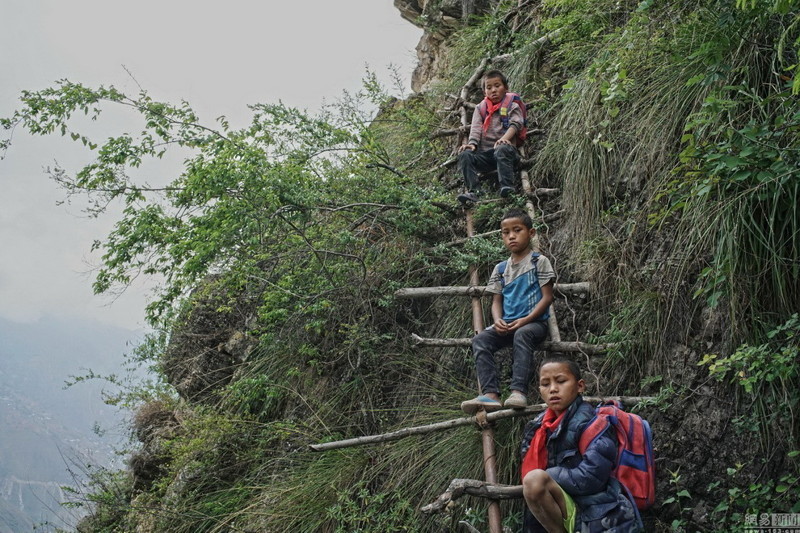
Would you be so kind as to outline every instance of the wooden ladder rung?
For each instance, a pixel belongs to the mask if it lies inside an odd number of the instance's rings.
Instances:
[[[592,344],[583,342],[569,341],[544,341],[534,349],[537,351],[572,352],[579,352],[592,355],[604,353],[608,350],[617,346],[615,343],[599,344]],[[417,346],[430,347],[448,347],[471,346],[471,338],[424,338],[412,333],[412,339]]]
[[[537,188],[529,191],[524,191],[526,196],[530,198],[537,198],[555,196],[561,193],[561,190],[557,188]]]
[[[424,434],[451,429],[462,426],[479,424],[479,417],[475,415],[428,424],[422,426],[408,427],[381,434],[363,436],[328,442],[308,445],[313,451],[324,451],[368,444],[393,441],[410,436]],[[547,404],[532,404],[523,409],[504,409],[485,414],[485,419],[488,423],[505,419],[533,415],[545,410]],[[655,397],[629,396],[584,396],[583,401],[590,403],[602,403],[612,400],[621,402],[624,406],[631,406],[643,402],[653,401]]]
[[[438,296],[462,296],[479,297],[485,295],[486,286],[443,286],[439,287],[412,287],[400,289],[395,292],[395,296],[399,298],[416,298]],[[554,293],[562,295],[576,295],[580,294],[591,293],[593,288],[591,282],[579,282],[575,283],[558,283],[554,285]]]

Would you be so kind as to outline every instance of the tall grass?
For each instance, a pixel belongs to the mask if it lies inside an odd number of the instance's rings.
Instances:
[[[756,16],[717,1],[658,10],[651,6],[632,15],[619,29],[603,35],[600,46],[582,70],[565,71],[565,82],[544,147],[535,162],[534,173],[540,182],[556,177],[563,187],[562,206],[571,218],[561,253],[572,260],[583,255],[587,242],[612,241],[607,271],[588,269],[608,299],[624,302],[626,289],[616,281],[623,277],[660,287],[669,296],[663,303],[667,311],[654,314],[648,337],[663,336],[676,326],[688,332],[688,318],[702,306],[690,302],[686,294],[706,297],[715,306],[723,299],[732,321],[734,340],[746,328],[751,306],[783,314],[797,307],[796,204],[796,138],[797,103],[787,97],[787,84],[780,81],[776,47],[786,25],[775,16]],[[729,169],[720,169],[708,160],[742,152],[746,154],[757,151],[762,157],[748,156]],[[725,185],[737,172],[753,171],[750,185],[733,187]],[[731,138],[735,130],[740,138],[753,138],[748,146]],[[687,132],[694,152],[686,156]],[[652,345],[655,357],[661,342]]]

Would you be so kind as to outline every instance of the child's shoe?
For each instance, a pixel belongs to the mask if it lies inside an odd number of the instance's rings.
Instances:
[[[475,398],[461,403],[461,408],[463,412],[469,415],[474,415],[481,407],[487,412],[492,412],[501,409],[501,403],[497,400],[495,400],[485,395],[480,395]]]
[[[503,406],[507,408],[518,409],[522,409],[526,408],[528,404],[527,399],[525,395],[518,391],[512,391],[509,397],[504,402]]]
[[[502,198],[506,198],[511,195],[514,191],[514,188],[512,187],[505,186],[500,189],[500,195]]]
[[[465,205],[475,203],[479,201],[477,194],[471,191],[466,192],[458,195],[457,197],[458,201]]]

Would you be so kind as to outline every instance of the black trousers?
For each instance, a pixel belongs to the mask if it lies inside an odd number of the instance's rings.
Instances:
[[[517,149],[510,144],[505,144],[496,149],[484,151],[477,151],[465,150],[459,154],[459,167],[465,180],[466,188],[470,191],[475,192],[479,191],[479,174],[497,170],[500,187],[514,187],[514,170],[520,158]]]

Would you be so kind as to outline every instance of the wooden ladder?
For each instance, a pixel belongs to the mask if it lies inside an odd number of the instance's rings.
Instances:
[[[395,292],[396,296],[402,298],[428,297],[434,295],[467,295],[471,299],[473,334],[477,334],[484,330],[483,308],[481,298],[485,291],[485,287],[481,286],[477,266],[473,265],[469,270],[469,287],[406,288]],[[493,423],[487,419],[486,411],[480,410],[476,416],[476,420],[480,428],[483,451],[484,477],[487,483],[497,483],[496,455]],[[539,345],[536,350],[542,350],[599,353],[607,347],[578,342],[562,342],[555,311],[551,304],[549,312],[548,329],[550,340]],[[460,98],[462,127],[457,138],[457,147],[461,144],[471,122],[469,110],[470,106],[467,102],[470,90],[482,76],[490,61],[489,59],[483,61],[461,90]],[[468,346],[472,343],[470,338],[450,339],[423,338],[413,334],[415,344],[422,346]],[[536,210],[532,201],[534,191],[527,170],[521,169],[521,181],[526,200],[526,209],[532,220],[536,220]],[[488,510],[488,521],[491,533],[502,533],[502,518],[498,501],[490,498]],[[555,293],[562,294],[591,291],[588,282],[574,284],[557,284],[554,288]],[[466,240],[476,237],[472,209],[466,208]],[[533,252],[540,252],[539,238],[536,234],[532,243]],[[481,393],[479,383],[477,393]]]
[[[521,486],[511,487],[497,485],[497,475],[494,430],[494,422],[502,419],[530,415],[544,410],[545,404],[531,405],[524,409],[506,409],[490,413],[480,410],[473,416],[415,427],[402,429],[379,435],[373,435],[310,445],[312,450],[321,451],[395,440],[409,436],[450,429],[464,425],[478,425],[481,430],[485,482],[470,480],[455,480],[451,486],[459,485],[460,492],[478,495],[489,499],[488,520],[491,533],[502,533],[502,518],[499,505],[499,499],[521,498]],[[471,301],[473,333],[477,334],[484,329],[482,297],[485,293],[485,286],[481,286],[477,265],[469,267],[469,286],[408,288],[398,290],[395,294],[397,298],[411,298],[445,296],[468,296]],[[562,341],[554,308],[551,304],[548,322],[549,340],[537,345],[537,351],[580,352],[589,355],[601,353],[610,348],[610,344],[592,344],[575,341]],[[462,89],[460,97],[462,127],[456,131],[459,146],[470,123],[468,110],[473,106],[467,102],[470,90],[480,78],[491,60],[487,58],[481,64]],[[462,347],[471,345],[471,338],[454,338],[448,339],[424,338],[412,333],[412,338],[417,345],[425,347]],[[556,283],[553,290],[556,297],[588,293],[592,291],[591,283],[582,282],[578,283]],[[533,204],[534,192],[527,171],[523,169],[521,175],[523,191],[526,197],[526,208],[532,219],[536,220],[536,210]],[[488,234],[475,235],[472,209],[466,209],[466,238],[450,244],[459,244]],[[449,490],[436,501],[422,510],[426,512],[433,512],[442,508],[452,499],[459,497]],[[629,403],[638,403],[646,398],[635,397],[593,398],[585,397],[585,401],[600,401],[614,399]],[[534,251],[541,251],[537,234],[532,244]],[[559,192],[553,189],[543,191],[547,195]]]

